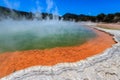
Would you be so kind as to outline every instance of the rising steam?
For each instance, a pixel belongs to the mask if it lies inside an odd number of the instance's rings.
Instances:
[[[53,7],[53,1],[51,0],[46,0],[47,8],[46,10],[49,14],[50,12],[50,11]]]
[[[56,47],[65,46],[70,46],[74,45],[81,44],[92,37],[93,37],[93,32],[90,30],[84,27],[80,26],[80,24],[72,22],[59,21],[53,20],[45,20],[41,21],[35,20],[30,21],[24,20],[20,21],[8,20],[4,20],[0,22],[0,52],[11,51],[23,50],[38,49],[43,49]]]
[[[82,26],[81,27],[79,23],[63,21],[61,20],[60,22],[56,16],[54,16],[52,21],[48,19],[46,20],[39,20],[35,19],[29,20],[20,20],[16,21],[11,19],[3,20],[0,21],[0,52],[11,51],[24,50],[39,49],[43,49],[56,47],[67,46],[71,46],[84,43],[86,41],[95,35],[94,32],[93,32],[87,28],[86,28]],[[58,12],[58,9],[54,2],[51,0],[46,0],[47,7],[46,11],[49,12],[53,12],[54,15],[56,15],[60,14]],[[34,15],[38,18],[42,16],[41,15],[40,13],[42,8],[41,8],[39,0],[36,0],[36,7],[37,5],[36,15]],[[7,1],[9,0],[4,0],[4,1],[8,7],[12,8],[12,5]]]

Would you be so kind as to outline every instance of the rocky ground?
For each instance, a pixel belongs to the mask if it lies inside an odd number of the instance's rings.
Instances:
[[[114,35],[114,38],[117,43],[115,44],[110,48],[109,48],[102,53],[92,57],[87,58],[86,60],[80,61],[73,63],[64,63],[58,64],[54,66],[50,67],[44,66],[36,66],[32,67],[22,70],[16,72],[11,74],[10,75],[0,79],[1,80],[120,80],[120,30],[111,30],[105,29],[94,27],[95,28],[100,29],[98,30],[104,31],[113,35]]]

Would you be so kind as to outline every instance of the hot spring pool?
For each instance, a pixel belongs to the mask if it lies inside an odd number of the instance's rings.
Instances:
[[[0,52],[14,51],[23,50],[40,49],[45,49],[57,47],[71,46],[83,44],[84,43],[90,39],[94,37],[95,37],[96,34],[91,30],[86,27],[83,26],[78,23],[71,22],[57,21],[39,21],[35,20],[31,21],[18,21],[6,20],[4,21],[0,21]]]

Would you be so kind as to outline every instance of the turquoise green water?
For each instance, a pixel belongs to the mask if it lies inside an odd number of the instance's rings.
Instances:
[[[83,26],[77,24],[65,22],[63,24],[62,22],[57,24],[56,23],[54,24],[42,25],[38,25],[38,24],[28,29],[21,28],[15,29],[14,27],[12,30],[10,26],[9,28],[7,27],[4,25],[4,27],[6,27],[6,29],[2,29],[4,30],[0,32],[0,52],[15,51],[25,50],[38,49],[47,49],[57,47],[72,46],[79,45],[84,43],[90,39],[95,37],[95,33],[91,30]],[[20,23],[20,25],[18,27],[22,25]],[[7,32],[3,31],[6,30]],[[12,27],[14,25],[13,23]],[[40,27],[37,26],[42,26]],[[57,27],[58,26],[60,27]]]

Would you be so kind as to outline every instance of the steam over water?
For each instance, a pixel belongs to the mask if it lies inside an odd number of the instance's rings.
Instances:
[[[71,22],[59,21],[52,20],[40,21],[36,20],[30,21],[26,20],[20,21],[6,20],[2,20],[4,21],[0,21],[0,52],[12,51],[23,50],[40,49],[52,48],[56,47],[71,46],[83,44],[83,43],[92,38],[95,37],[95,33],[93,32],[89,29],[83,26],[78,23]]]

